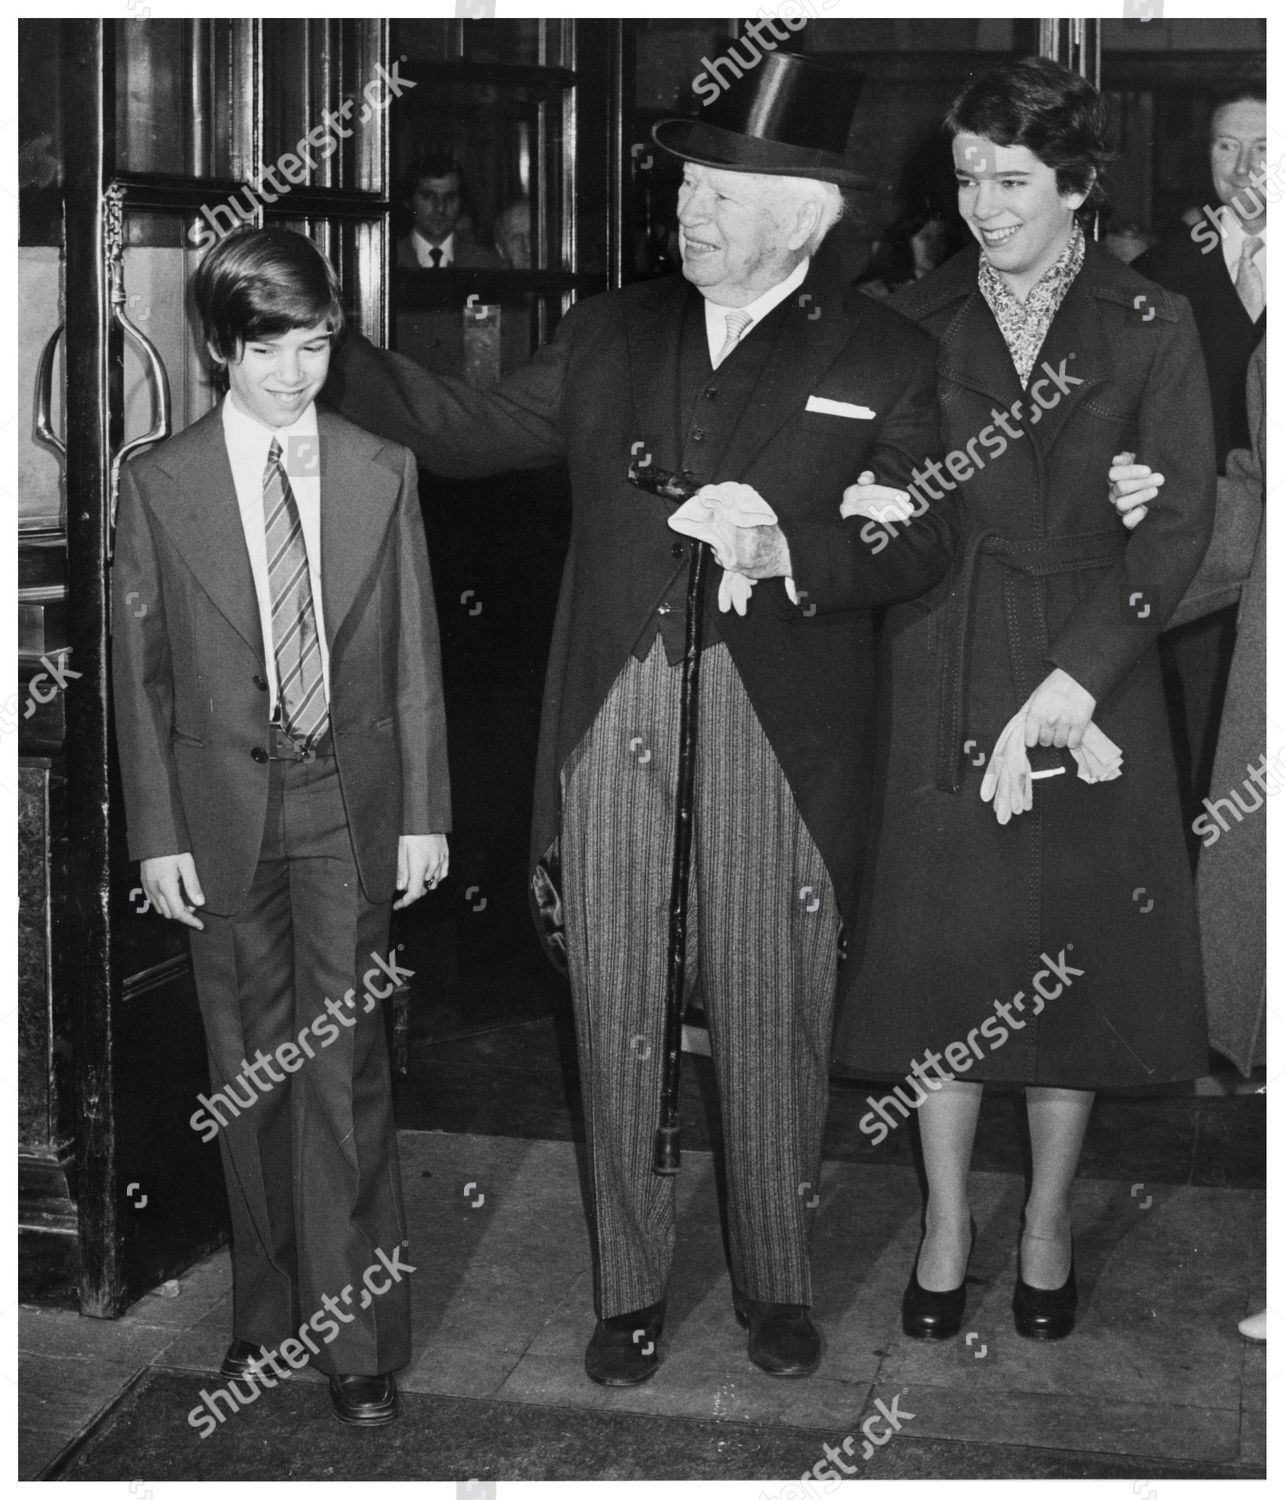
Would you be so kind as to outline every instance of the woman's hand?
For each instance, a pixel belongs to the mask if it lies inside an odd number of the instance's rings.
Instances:
[[[1166,482],[1163,474],[1154,474],[1148,465],[1135,463],[1135,453],[1126,451],[1114,456],[1108,474],[1110,483],[1109,498],[1119,514],[1124,525],[1131,530],[1146,517],[1148,504],[1158,496],[1160,487]]]
[[[1096,700],[1065,671],[1058,667],[1046,677],[1027,702],[1024,741],[1027,747],[1038,745],[1077,749],[1092,718]]]
[[[995,746],[983,778],[980,795],[983,801],[991,802],[997,821],[1002,825],[1032,808],[1032,774],[1026,750],[1036,744],[1074,749],[1079,746],[1092,717],[1096,700],[1062,669],[1054,669],[1005,728]]]
[[[907,491],[876,484],[873,471],[866,470],[859,474],[857,482],[845,489],[840,508],[841,518],[863,516],[890,524],[904,523],[916,514],[914,506]]]

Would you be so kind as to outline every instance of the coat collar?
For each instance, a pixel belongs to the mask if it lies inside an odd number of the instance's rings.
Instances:
[[[720,474],[731,479],[743,474],[816,386],[850,339],[859,314],[859,297],[846,291],[840,276],[818,254],[800,288],[782,306],[773,349],[734,428],[719,465]],[[659,445],[661,467],[676,469],[679,461],[682,413],[675,419],[674,400],[680,381],[679,359],[684,316],[703,316],[699,292],[679,275],[654,284],[632,302],[627,322],[631,385],[640,434]]]
[[[969,247],[893,302],[899,310],[920,321],[930,321],[939,331],[938,379],[974,390],[1007,410],[1020,401],[1020,412],[1028,419],[1037,409],[1040,415],[1028,430],[1042,448],[1050,448],[1074,410],[1110,376],[1110,354],[1097,299],[1105,292],[1116,300],[1122,295],[1115,276],[1116,264],[1091,242],[1086,244],[1084,265],[1070,287],[1049,328],[1026,390],[1022,387],[1004,339],[977,283],[978,246]],[[1041,393],[1054,403],[1044,408],[1028,393],[1042,382]],[[1065,390],[1050,375],[1060,378]]]
[[[265,659],[258,603],[219,412],[217,407],[152,455],[153,462],[176,482],[175,497],[156,514],[202,588],[263,663]],[[390,460],[390,446],[320,405],[317,412],[321,475],[322,586],[326,634],[331,650],[383,543],[400,492],[401,464]]]

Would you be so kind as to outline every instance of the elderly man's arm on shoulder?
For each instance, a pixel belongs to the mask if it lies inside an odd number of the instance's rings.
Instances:
[[[897,367],[881,385],[885,410],[876,410],[865,443],[855,442],[852,468],[833,495],[833,512],[817,520],[782,522],[795,585],[817,612],[873,607],[915,597],[933,587],[946,574],[959,532],[954,481],[944,472],[933,341],[908,324],[906,344],[897,351]]]

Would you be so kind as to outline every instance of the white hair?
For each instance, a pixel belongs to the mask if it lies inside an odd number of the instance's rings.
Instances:
[[[808,256],[814,255],[826,235],[841,218],[845,209],[842,192],[837,185],[814,178],[787,176],[775,176],[765,179],[774,185],[779,201],[784,200],[791,212],[796,212],[807,204],[815,204],[819,214],[817,226],[803,247],[803,253]]]

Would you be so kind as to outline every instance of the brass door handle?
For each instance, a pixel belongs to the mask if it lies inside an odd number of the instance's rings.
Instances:
[[[166,369],[153,343],[127,318],[122,259],[119,255],[109,259],[111,318],[143,358],[155,396],[155,420],[150,430],[142,435],[124,442],[112,456],[110,467],[110,502],[109,558],[114,549],[114,535],[118,501],[120,469],[124,461],[134,453],[169,436],[172,428],[170,394]]]
[[[65,443],[53,429],[51,421],[54,353],[59,339],[64,333],[65,324],[60,322],[44,345],[37,370],[35,424],[37,438],[65,459],[66,453]]]

